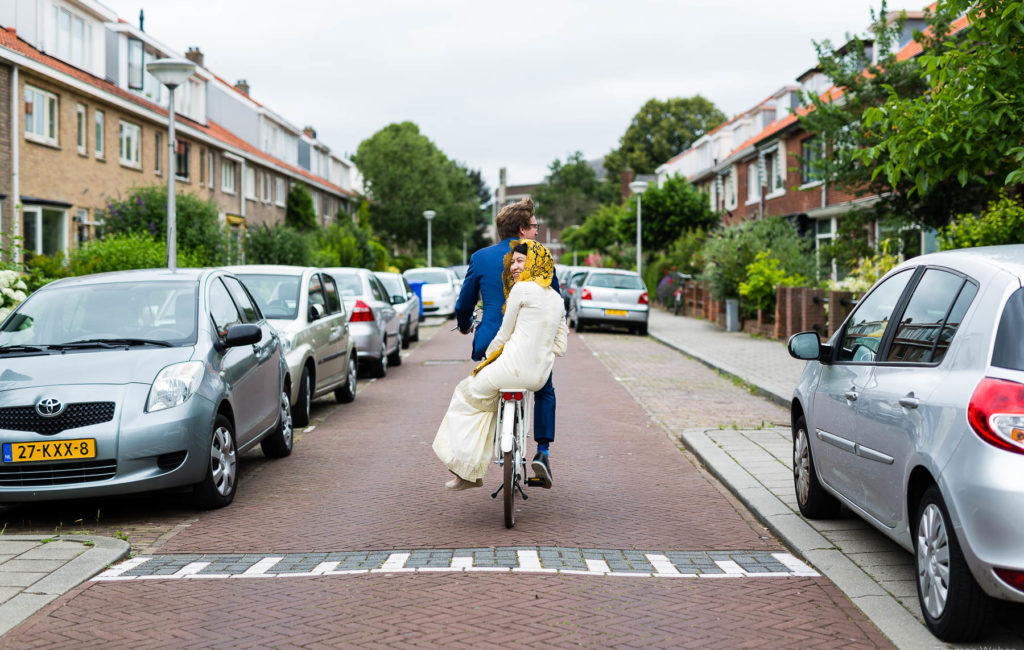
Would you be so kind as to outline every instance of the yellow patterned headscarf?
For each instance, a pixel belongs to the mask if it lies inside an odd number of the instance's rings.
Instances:
[[[552,256],[546,247],[536,241],[524,238],[519,240],[514,240],[509,243],[510,251],[504,258],[504,269],[502,277],[505,297],[507,298],[513,285],[517,282],[534,282],[545,288],[550,288],[554,272],[554,264]],[[513,278],[510,270],[514,249],[521,244],[527,244],[526,265],[517,280]],[[474,375],[497,358],[503,350],[503,345],[474,368]],[[504,303],[501,311],[505,311]]]

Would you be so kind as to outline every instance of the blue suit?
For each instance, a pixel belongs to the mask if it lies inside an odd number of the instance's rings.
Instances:
[[[486,349],[500,328],[503,316],[502,308],[505,302],[505,297],[502,279],[504,268],[504,258],[511,250],[509,244],[514,239],[508,238],[494,245],[479,250],[472,255],[455,310],[459,330],[464,332],[469,329],[475,307],[482,299],[483,307],[482,318],[474,333],[472,353],[472,360],[479,361],[485,357]],[[554,439],[556,399],[550,375],[544,386],[534,393],[534,439],[538,442],[550,442]],[[556,274],[551,285],[555,292],[560,291]]]

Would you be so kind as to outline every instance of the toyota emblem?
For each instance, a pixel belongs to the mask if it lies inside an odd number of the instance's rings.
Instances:
[[[43,417],[50,418],[60,415],[65,410],[65,405],[60,400],[53,398],[47,398],[41,400],[36,404],[35,409],[38,414]]]

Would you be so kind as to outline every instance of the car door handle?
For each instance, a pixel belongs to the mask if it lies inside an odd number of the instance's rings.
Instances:
[[[845,398],[850,401],[856,401],[860,395],[855,391],[851,390],[844,393]]]
[[[916,409],[919,404],[919,399],[910,394],[906,396],[899,399],[898,403],[902,406],[909,409]]]

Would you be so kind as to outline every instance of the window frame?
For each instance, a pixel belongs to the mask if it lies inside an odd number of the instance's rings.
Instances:
[[[236,161],[228,159],[222,159],[221,164],[221,175],[222,177],[221,190],[228,194],[236,194]]]
[[[141,92],[144,90],[145,80],[145,49],[143,41],[135,38],[129,37],[127,41],[127,86],[129,90]],[[133,61],[136,57],[138,61]]]
[[[980,284],[969,276],[957,270],[936,265],[927,265],[917,267],[893,313],[894,317],[886,331],[880,346],[878,356],[883,359],[870,362],[874,365],[890,367],[938,367],[948,355],[944,353],[942,358],[937,361],[890,361],[886,359],[891,351],[892,345],[906,311],[916,292],[918,286],[926,273],[931,270],[948,273],[961,279],[961,284],[948,307],[939,328],[939,333],[931,348],[930,357],[934,355],[940,338],[951,313],[964,290],[969,284],[974,286],[975,292],[964,313],[969,312],[980,291]],[[959,330],[959,325],[949,341],[950,346]]]
[[[244,166],[243,191],[245,199],[256,201],[257,200],[256,189],[256,171],[254,167],[250,166]]]
[[[141,125],[119,119],[119,161],[121,165],[136,169],[142,169],[141,149],[142,131]],[[135,130],[134,158],[131,157],[125,158],[125,137],[126,127],[130,128]]]
[[[97,159],[105,159],[105,111],[94,108],[94,154]]]
[[[51,145],[59,146],[59,98],[56,94],[31,85],[26,83],[24,87],[26,109],[31,102],[33,113],[25,115],[25,126],[24,133],[25,139]],[[34,129],[36,125],[36,110],[42,110],[41,127],[45,133],[37,133]],[[41,106],[37,106],[36,99],[41,99]]]
[[[164,158],[163,153],[163,146],[162,144],[163,134],[158,129],[155,133],[155,175],[162,175],[162,162]]]
[[[76,102],[76,142],[78,153],[82,155],[88,155],[87,118],[88,113],[87,108],[82,102]]]
[[[210,149],[207,152],[207,176],[208,188],[212,190],[216,188],[215,175],[215,171],[214,150]]]
[[[274,203],[278,206],[285,206],[287,194],[287,183],[284,177],[279,176],[275,178],[275,192]]]
[[[190,142],[177,139],[175,149],[175,158],[176,162],[175,169],[175,176],[176,180],[184,182],[190,182]]]

